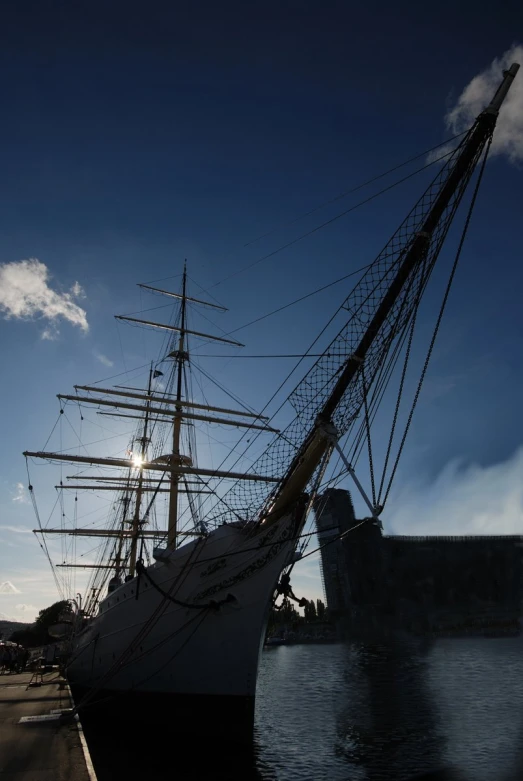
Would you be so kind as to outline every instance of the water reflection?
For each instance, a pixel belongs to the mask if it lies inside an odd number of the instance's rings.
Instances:
[[[258,756],[282,778],[320,778],[380,781],[387,779],[409,779],[431,772],[441,772],[445,738],[437,729],[431,707],[430,694],[426,689],[427,648],[401,643],[383,646],[301,646],[273,649],[265,656],[260,679],[257,719]]]
[[[445,737],[438,731],[432,710],[430,694],[425,685],[428,664],[426,648],[399,641],[393,644],[354,647],[347,649],[345,671],[347,703],[337,716],[337,732],[336,752],[345,758],[352,770],[361,769],[366,779],[380,781],[385,779],[404,780],[444,771],[448,774],[451,770],[443,765]]]

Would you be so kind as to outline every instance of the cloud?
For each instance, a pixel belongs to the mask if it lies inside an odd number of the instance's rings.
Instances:
[[[0,529],[2,529],[13,533],[24,534],[28,533],[32,533],[32,530],[26,527],[16,526],[10,525],[0,524]]]
[[[490,102],[503,78],[503,71],[509,68],[512,63],[517,62],[523,66],[523,45],[513,44],[501,57],[494,60],[491,65],[472,79],[462,92],[453,108],[446,115],[445,122],[448,129],[454,134],[462,133],[471,126],[479,114]],[[491,148],[491,154],[505,154],[512,163],[523,162],[523,70],[516,75],[500,111]],[[440,148],[430,155],[430,161],[435,159],[451,149],[451,145]]]
[[[14,319],[30,320],[42,318],[48,322],[41,335],[42,339],[51,340],[58,337],[58,323],[62,318],[87,333],[88,327],[86,312],[74,301],[83,295],[81,286],[76,281],[69,292],[58,292],[49,286],[50,275],[47,266],[36,258],[0,264],[0,310],[4,313],[5,319]]]
[[[41,340],[55,341],[59,338],[59,330],[54,327],[49,327],[44,329],[41,333]]]
[[[523,534],[523,450],[522,446],[507,461],[487,466],[455,460],[448,463],[435,480],[429,482],[425,480],[411,481],[398,489],[389,512],[384,514],[383,519],[387,533],[424,535]]]
[[[12,502],[17,502],[23,504],[28,504],[29,500],[26,494],[24,485],[20,482],[16,484],[15,492],[12,498]]]
[[[114,362],[102,353],[95,349],[94,348],[93,353],[94,357],[101,363],[105,366],[110,368],[114,366]]]
[[[23,593],[19,589],[14,586],[10,581],[5,581],[0,583],[0,594],[18,594]]]

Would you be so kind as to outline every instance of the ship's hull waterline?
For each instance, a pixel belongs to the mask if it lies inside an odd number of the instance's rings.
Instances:
[[[103,708],[116,706],[120,715],[124,715],[126,702],[152,704],[155,710],[167,711],[178,702],[187,708],[190,700],[196,707],[205,706],[205,713],[215,703],[217,714],[232,708],[240,718],[252,718],[258,665],[272,595],[281,572],[292,556],[302,520],[301,511],[288,513],[270,527],[255,534],[234,526],[224,525],[204,538],[179,548],[167,558],[150,566],[142,576],[122,585],[101,602],[99,613],[79,635],[73,647],[67,674],[80,709],[91,710],[98,701]],[[178,601],[199,606],[230,599],[218,607],[185,607],[168,600],[151,584],[151,580]]]

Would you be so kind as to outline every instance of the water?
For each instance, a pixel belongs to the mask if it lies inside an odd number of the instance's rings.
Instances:
[[[486,640],[478,639],[440,640],[430,646],[399,644],[394,647],[327,645],[280,646],[264,651],[259,675],[254,746],[241,750],[230,740],[213,741],[213,725],[203,718],[195,727],[194,744],[177,745],[174,725],[165,725],[170,739],[156,735],[145,738],[146,714],[137,714],[137,728],[133,735],[88,734],[99,781],[138,778],[175,778],[179,781],[321,781],[380,781],[387,779],[442,779],[514,781],[523,777],[523,638]]]

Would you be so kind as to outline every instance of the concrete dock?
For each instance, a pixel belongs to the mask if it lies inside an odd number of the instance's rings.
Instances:
[[[43,674],[41,685],[27,687],[33,674],[27,673],[0,675],[0,781],[96,781],[81,726],[77,721],[62,723],[55,718],[46,720],[26,719],[32,717],[50,716],[52,711],[66,710],[73,706],[67,684],[57,672]]]

